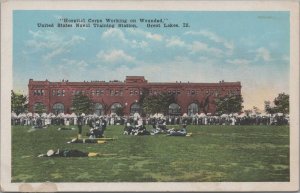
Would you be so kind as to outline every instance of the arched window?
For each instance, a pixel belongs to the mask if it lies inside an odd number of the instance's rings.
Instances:
[[[64,113],[64,105],[61,103],[58,103],[54,104],[52,108],[52,112],[57,115],[57,114],[62,113]]]
[[[181,109],[179,105],[175,103],[173,103],[169,105],[169,115],[177,115],[181,114]]]
[[[198,104],[194,103],[191,103],[188,107],[188,115],[193,115],[199,112],[199,109]]]
[[[111,113],[117,113],[116,110],[122,108],[122,105],[119,103],[115,103],[111,105]]]
[[[132,114],[136,113],[140,113],[141,109],[141,108],[139,103],[133,103],[130,108],[130,113]]]
[[[99,115],[104,115],[104,109],[102,104],[98,103],[96,103],[95,106],[95,115],[96,113],[99,117]]]
[[[38,102],[34,104],[33,108],[33,112],[36,113],[42,113],[46,112],[46,108],[44,104],[40,102]]]

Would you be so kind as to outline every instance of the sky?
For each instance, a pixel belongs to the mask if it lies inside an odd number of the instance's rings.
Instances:
[[[17,10],[13,14],[13,90],[27,94],[28,90],[27,86],[29,79],[56,81],[67,80],[71,81],[114,80],[124,81],[126,76],[130,75],[143,76],[150,82],[218,82],[222,79],[226,82],[241,81],[244,109],[252,109],[253,105],[263,110],[265,100],[272,100],[281,92],[289,93],[290,47],[290,34],[289,12],[253,12],[173,11],[25,11]],[[84,19],[87,24],[89,19],[100,20],[105,24],[107,19],[136,20],[136,28],[80,27],[67,28],[57,27],[57,23],[63,23],[61,18],[76,19]],[[139,19],[156,19],[163,20],[159,27],[149,28]],[[38,27],[38,23],[55,25],[53,27]],[[180,27],[163,27],[163,24],[178,24]],[[182,23],[188,23],[188,27],[183,27]]]

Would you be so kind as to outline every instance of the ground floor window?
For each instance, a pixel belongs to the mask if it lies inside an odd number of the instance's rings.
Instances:
[[[36,113],[41,113],[46,112],[46,108],[44,104],[42,102],[38,102],[34,104],[33,108],[33,112]]]
[[[140,113],[141,109],[140,104],[136,103],[134,103],[131,105],[130,112],[131,114],[138,113]]]
[[[188,115],[193,115],[199,112],[199,109],[198,104],[194,103],[191,103],[188,107]]]
[[[95,112],[93,112],[99,116],[100,115],[104,115],[104,109],[102,104],[98,103],[96,103],[95,106]]]
[[[173,103],[169,105],[169,115],[180,115],[181,113],[181,109],[179,105],[175,103]]]
[[[111,105],[111,113],[117,113],[117,110],[123,107],[122,106],[120,103],[115,103]]]
[[[64,105],[61,103],[57,103],[55,104],[54,104],[52,108],[52,112],[57,115],[57,114],[64,113]]]

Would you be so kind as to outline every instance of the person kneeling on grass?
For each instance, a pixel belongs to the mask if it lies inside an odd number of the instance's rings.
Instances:
[[[124,126],[124,130],[123,134],[126,135],[132,135],[132,132],[133,128],[129,122],[127,122],[125,128]]]
[[[137,124],[139,125],[136,125],[133,132],[134,132],[134,135],[150,135],[150,132],[145,129],[147,128],[143,125],[141,124]]]
[[[103,134],[104,134],[104,130],[103,125],[100,124],[100,121],[96,121],[94,125],[90,130],[91,131],[87,133],[87,137],[88,135],[90,139],[96,138],[100,138],[104,137]]]
[[[176,130],[173,128],[169,130],[169,134],[166,135],[171,136],[186,136],[187,135],[186,124],[183,124],[182,128],[180,130]]]
[[[41,154],[36,157],[92,157],[99,156],[99,154],[98,153],[90,152],[84,152],[74,149],[76,150],[66,150],[68,149],[63,150],[59,150],[55,151],[51,149],[45,154]]]
[[[164,123],[156,125],[154,125],[152,130],[151,135],[154,135],[162,133],[166,133],[167,131],[166,124],[164,121]]]

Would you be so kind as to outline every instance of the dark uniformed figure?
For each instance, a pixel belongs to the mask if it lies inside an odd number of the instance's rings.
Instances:
[[[126,135],[132,135],[132,132],[133,128],[129,122],[125,124],[127,125],[124,127],[124,131],[123,134]]]
[[[81,138],[82,136],[82,132],[83,120],[83,116],[79,116],[77,121],[78,127],[78,138]]]
[[[106,141],[95,139],[81,139],[75,138],[70,141],[66,143],[96,143],[101,144],[106,143]]]
[[[49,151],[45,154],[41,154],[37,157],[92,157],[99,156],[99,154],[98,153],[84,152],[80,151],[75,149],[76,150],[70,150],[66,149],[64,150],[60,150],[58,149],[55,153],[55,151],[51,149],[52,150],[47,150]]]

